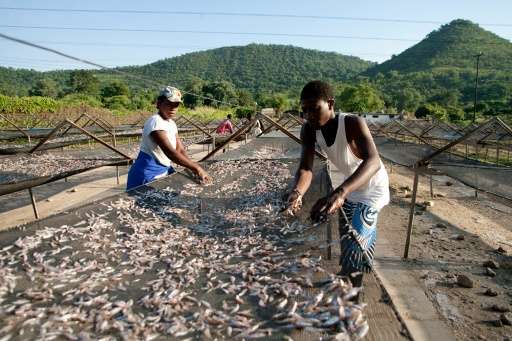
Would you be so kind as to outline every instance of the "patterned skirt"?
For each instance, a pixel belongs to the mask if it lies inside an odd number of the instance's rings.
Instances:
[[[343,206],[344,211],[353,228],[352,234],[349,233],[349,228],[342,213],[340,211],[340,223],[339,227],[340,231],[341,256],[340,257],[341,273],[347,276],[356,272],[370,272],[374,255],[377,232],[377,220],[379,211],[373,207],[362,203],[355,203],[346,201]],[[357,238],[358,243],[354,238]]]

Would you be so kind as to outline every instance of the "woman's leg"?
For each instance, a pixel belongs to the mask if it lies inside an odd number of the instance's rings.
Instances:
[[[340,241],[341,247],[340,264],[342,267],[340,274],[349,277],[353,285],[357,287],[362,286],[362,274],[371,270],[375,247],[376,237],[376,226],[378,214],[378,210],[368,205],[361,203],[346,202],[343,207],[345,213],[353,228],[353,235],[357,238],[357,242],[348,232],[348,227],[343,215],[340,216]],[[370,264],[364,254],[365,252],[368,256]]]

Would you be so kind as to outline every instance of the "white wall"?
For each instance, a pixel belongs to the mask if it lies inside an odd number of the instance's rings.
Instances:
[[[400,114],[380,114],[368,113],[359,113],[355,115],[357,115],[364,118],[369,122],[380,124],[384,124],[391,121],[392,120],[398,119],[400,118]]]

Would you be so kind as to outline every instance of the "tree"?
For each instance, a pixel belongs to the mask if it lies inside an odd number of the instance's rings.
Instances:
[[[458,122],[464,119],[465,115],[465,113],[463,109],[458,106],[451,106],[446,108],[447,112],[446,118],[451,122]]]
[[[455,90],[448,89],[444,89],[440,91],[439,91],[432,96],[427,100],[431,103],[436,103],[440,105],[445,107],[452,106],[458,106],[459,102],[459,99],[461,95],[459,91]]]
[[[276,114],[278,114],[282,112],[286,107],[288,103],[288,101],[285,95],[283,94],[275,94],[270,97],[268,104],[271,107],[275,110]]]
[[[99,90],[99,82],[92,72],[84,70],[77,70],[71,72],[69,80],[69,87],[70,93],[80,93],[92,95],[97,95]]]
[[[113,110],[125,110],[129,108],[131,104],[130,99],[125,95],[121,95],[117,96],[114,96],[105,98],[105,102],[104,102],[106,107]]]
[[[198,95],[202,95],[203,87],[206,83],[201,79],[196,77],[192,77],[187,83],[184,89],[185,91],[183,98],[183,102],[186,107],[191,108],[195,108],[195,107],[203,104],[203,98],[196,96]]]
[[[47,78],[43,78],[35,83],[33,87],[29,90],[29,95],[32,96],[36,96],[49,97],[56,98],[58,94],[58,91],[56,82],[51,79]]]
[[[150,111],[155,109],[154,95],[153,91],[145,90],[141,90],[132,93],[130,100],[131,104],[129,109],[136,110],[141,110]]]
[[[254,113],[254,108],[248,107],[237,107],[235,111],[235,117],[239,118],[239,119],[243,118],[247,118],[250,115]]]
[[[238,105],[243,106],[249,107],[254,106],[254,100],[251,94],[251,93],[246,90],[237,90],[238,104]]]
[[[367,83],[363,83],[356,86],[346,86],[336,98],[336,102],[339,108],[345,111],[352,112],[376,112],[384,109],[385,105],[384,101],[380,97],[376,90]]]
[[[202,92],[204,96],[210,98],[204,99],[204,104],[218,107],[221,106],[226,105],[226,103],[237,104],[232,100],[236,99],[236,91],[232,83],[225,81],[207,82],[202,88]],[[208,99],[213,98],[214,100]]]
[[[423,97],[416,89],[412,88],[405,87],[397,94],[396,99],[396,105],[397,111],[401,112],[403,110],[410,111],[414,111],[422,101]]]
[[[125,96],[129,97],[130,95],[130,91],[127,85],[124,81],[118,80],[110,82],[107,86],[106,84],[101,90],[101,97],[104,99],[109,97],[120,96]]]
[[[415,115],[418,118],[424,118],[428,116],[434,117],[441,120],[446,120],[447,118],[447,110],[439,105],[435,103],[429,103],[422,105],[416,110]]]

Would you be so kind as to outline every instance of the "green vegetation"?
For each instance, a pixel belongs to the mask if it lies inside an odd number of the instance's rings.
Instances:
[[[385,103],[375,89],[367,83],[362,83],[355,86],[344,86],[338,91],[339,95],[336,98],[336,102],[337,108],[347,112],[377,112],[383,110],[385,106]]]
[[[61,103],[82,103],[90,106],[107,108],[119,116],[134,111],[153,111],[156,91],[155,82],[175,85],[184,90],[184,104],[188,109],[212,107],[225,113],[229,107],[241,117],[256,107],[274,107],[278,112],[290,109],[299,109],[298,95],[303,85],[311,79],[323,79],[335,85],[336,109],[346,111],[380,111],[393,113],[405,111],[452,121],[462,122],[472,117],[475,75],[475,54],[483,52],[480,62],[477,115],[479,119],[495,115],[512,117],[512,43],[466,20],[456,20],[430,33],[425,39],[384,63],[378,65],[353,57],[290,46],[252,44],[241,47],[227,47],[187,54],[142,66],[125,67],[115,70],[137,75],[143,79],[128,77],[111,70],[70,70],[46,72],[0,68],[0,94],[7,96],[43,96]],[[28,108],[20,108],[21,112],[32,111],[34,105],[27,101]]]
[[[179,108],[178,114],[181,115],[193,116],[197,118],[203,122],[208,122],[214,120],[220,120],[226,118],[227,115],[233,113],[233,111],[229,109],[222,109],[205,106],[199,106],[193,109],[183,108]]]
[[[428,34],[423,40],[396,56],[385,62],[368,69],[366,74],[375,75],[380,72],[384,74],[394,70],[403,73],[430,71],[440,69],[448,71],[457,69],[461,70],[474,69],[476,60],[474,56],[480,52],[484,53],[480,61],[481,70],[498,71],[512,71],[512,61],[510,57],[512,52],[512,45],[509,41],[483,29],[478,25],[470,21],[458,19],[451,22]]]
[[[39,112],[55,112],[59,107],[59,102],[53,99],[45,97],[39,97],[35,96],[29,97],[12,97],[0,95],[0,113],[4,113],[9,114],[14,113],[29,114]]]
[[[235,88],[250,91],[254,96],[258,93],[267,91],[286,92],[291,90],[299,91],[306,82],[312,79],[323,79],[331,81],[344,81],[364,71],[374,64],[356,57],[349,57],[336,53],[319,51],[290,46],[251,44],[246,46],[227,47],[186,54],[182,56],[166,59],[145,66],[120,68],[119,70],[136,74],[159,82],[175,84],[182,86],[194,78],[198,78],[210,81],[227,81],[233,84]]]
[[[441,107],[434,110],[436,116],[455,121],[466,119],[465,113],[473,113],[474,89],[476,70],[476,53],[484,52],[480,60],[480,71],[478,93],[479,105],[477,109],[479,116],[512,115],[512,52],[511,42],[481,28],[477,24],[464,20],[454,20],[454,21],[429,34],[425,39],[400,54],[383,63],[369,69],[363,74],[382,95],[387,108],[395,108],[398,112],[403,110],[414,112],[421,107]]]

